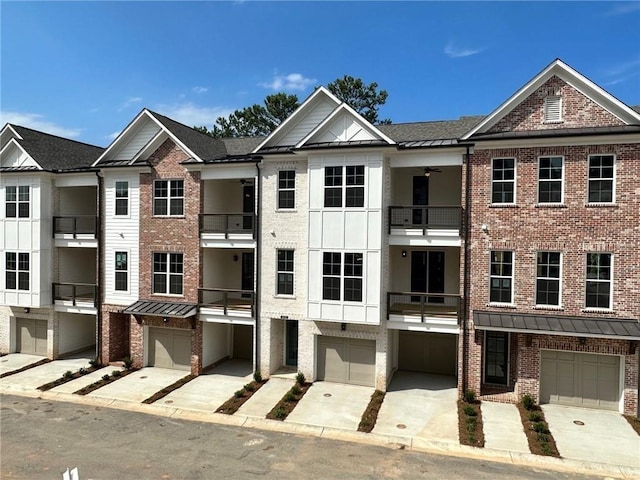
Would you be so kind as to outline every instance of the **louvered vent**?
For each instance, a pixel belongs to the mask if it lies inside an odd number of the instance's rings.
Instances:
[[[562,96],[549,96],[545,98],[544,107],[544,122],[562,122]]]

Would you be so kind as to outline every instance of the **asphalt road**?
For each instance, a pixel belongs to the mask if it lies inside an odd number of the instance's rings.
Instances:
[[[600,478],[470,459],[434,455],[403,450],[204,423],[179,420],[138,413],[7,395],[1,395],[0,403],[0,478],[5,479],[61,479],[65,468],[78,467],[81,480],[97,479],[217,479],[244,480],[258,477],[280,479],[451,479],[498,480],[551,479],[584,480]]]

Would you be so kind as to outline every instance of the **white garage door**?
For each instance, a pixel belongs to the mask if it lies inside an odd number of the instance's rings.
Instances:
[[[620,395],[620,357],[614,356],[556,351],[541,350],[541,370],[540,403],[552,403],[618,411]]]
[[[190,370],[191,344],[191,330],[176,329],[168,328],[152,328],[149,328],[149,365],[157,367],[182,370]]]
[[[351,384],[370,386],[375,386],[375,341],[369,340],[350,339],[324,336],[319,336],[317,344],[318,379],[328,381]]]
[[[398,363],[398,369],[402,370],[449,375],[456,375],[457,365],[457,350],[458,336],[453,334],[446,334],[400,331],[399,336]]]
[[[16,343],[18,352],[23,353],[39,355],[47,355],[47,320],[41,320],[18,318],[16,321],[17,334]]]

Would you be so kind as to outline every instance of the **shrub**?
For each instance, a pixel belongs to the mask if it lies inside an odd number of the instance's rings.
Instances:
[[[100,366],[101,366],[97,356],[95,358],[89,361],[89,363],[92,367],[97,368]]]
[[[121,371],[119,370],[114,370],[112,373],[112,377],[117,378],[121,376]]]
[[[284,408],[280,407],[278,407],[274,413],[274,415],[276,419],[280,419],[284,418],[286,414]]]
[[[102,376],[102,380],[107,381],[110,379],[110,375],[108,374],[106,374]]]
[[[302,372],[298,372],[296,376],[296,380],[297,384],[302,385],[304,385],[306,380],[304,375]]]
[[[290,392],[295,395],[298,395],[302,392],[297,384],[291,388]]]
[[[259,371],[255,371],[253,375],[253,378],[257,383],[261,383],[262,381],[262,377],[260,372]]]
[[[249,384],[244,385],[244,390],[248,391],[249,392],[253,392],[255,389],[254,385],[251,383],[247,383]]]
[[[68,378],[66,379],[72,378],[73,374],[71,371],[66,371],[63,376],[65,377],[63,378]]]
[[[81,375],[85,375],[89,373],[88,369],[87,369],[83,367],[81,368],[80,368],[78,373]]]
[[[133,360],[130,356],[126,356],[122,360],[126,369],[129,370],[131,369],[133,364]]]
[[[539,422],[543,420],[543,419],[542,415],[538,412],[534,411],[531,411],[528,416],[529,421],[534,422]]]
[[[524,394],[522,398],[522,403],[523,407],[527,410],[532,410],[535,406],[535,402],[532,396],[527,394]]]
[[[477,414],[476,410],[470,405],[465,405],[467,406],[464,406],[463,410],[466,415],[470,417],[475,417]]]
[[[548,432],[547,427],[545,422],[538,421],[538,422],[533,423],[533,430],[538,433],[547,434]]]
[[[476,400],[476,394],[474,390],[468,389],[469,390],[465,390],[463,398],[466,403],[474,403]]]
[[[245,392],[244,389],[240,389],[234,393],[234,395],[236,398],[240,398],[243,397]]]
[[[292,402],[296,400],[296,396],[290,391],[288,392],[287,392],[284,398],[285,401],[288,402]]]

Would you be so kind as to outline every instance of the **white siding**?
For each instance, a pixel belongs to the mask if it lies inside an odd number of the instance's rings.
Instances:
[[[307,135],[323,121],[336,107],[335,103],[325,98],[314,105],[309,105],[305,115],[297,119],[298,123],[277,142],[278,145],[295,145]]]
[[[66,353],[75,352],[95,345],[96,339],[96,317],[92,315],[58,313],[58,343],[58,354],[62,355]]]
[[[355,119],[352,114],[345,112],[335,118],[319,132],[309,140],[310,143],[323,142],[348,141],[352,141],[373,140],[378,138],[374,136],[359,123]]]
[[[3,167],[18,167],[37,166],[37,163],[30,158],[29,155],[16,145],[12,145],[3,153],[0,165]]]
[[[149,119],[144,124],[140,126],[134,131],[129,133],[129,137],[124,145],[110,157],[113,159],[118,160],[130,160],[160,131],[160,127],[156,123]]]

